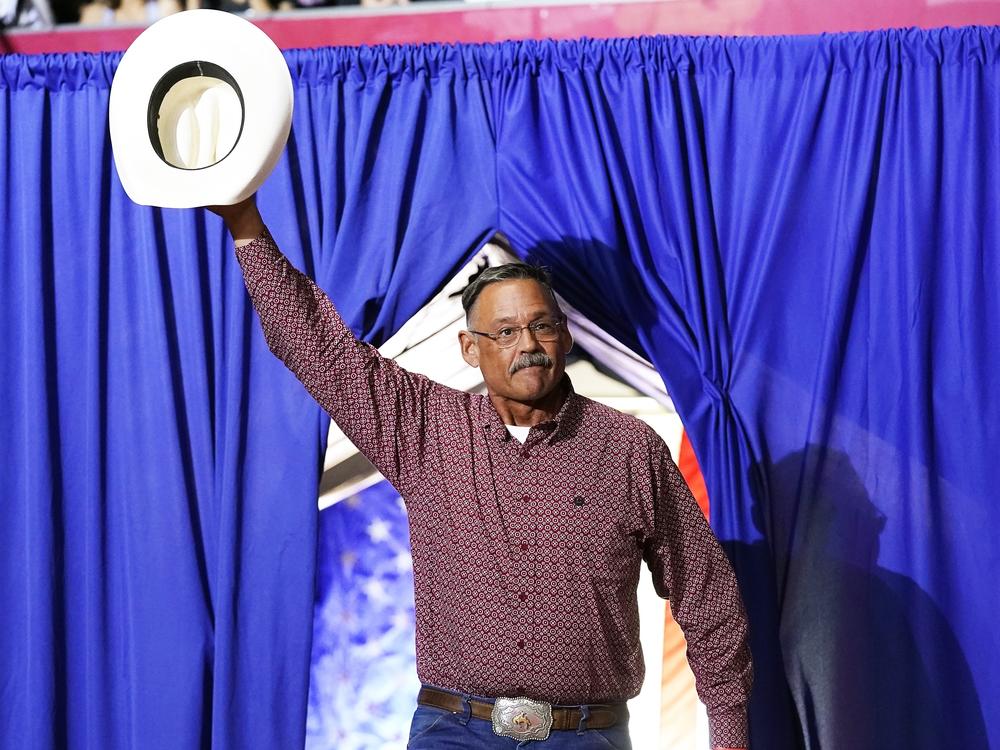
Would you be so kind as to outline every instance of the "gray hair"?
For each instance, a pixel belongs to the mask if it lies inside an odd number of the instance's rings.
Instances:
[[[490,284],[510,280],[534,280],[542,286],[556,304],[555,296],[551,284],[551,277],[547,269],[543,266],[517,262],[492,267],[488,267],[473,278],[462,294],[462,303],[467,319],[473,306],[483,289]]]

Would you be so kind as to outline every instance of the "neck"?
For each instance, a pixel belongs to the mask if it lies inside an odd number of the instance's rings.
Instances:
[[[528,402],[516,401],[490,392],[489,397],[494,407],[505,424],[516,426],[532,426],[551,419],[555,417],[562,405],[569,390],[561,382],[557,387],[540,399]]]

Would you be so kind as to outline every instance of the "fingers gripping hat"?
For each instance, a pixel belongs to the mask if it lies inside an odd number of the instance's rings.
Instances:
[[[109,106],[110,132],[115,163],[124,189],[135,203],[173,208],[235,204],[254,193],[270,173],[281,154],[289,134],[293,102],[291,76],[281,52],[263,32],[242,18],[216,10],[191,10],[165,17],[141,33],[122,57],[112,83]]]

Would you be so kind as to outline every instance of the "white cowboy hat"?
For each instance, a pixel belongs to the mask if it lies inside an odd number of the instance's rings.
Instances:
[[[191,10],[168,16],[144,30],[123,55],[112,83],[109,106],[110,130],[114,158],[124,190],[135,203],[173,208],[235,204],[254,193],[274,167],[286,143],[291,123],[293,96],[290,72],[280,51],[264,33],[244,19],[222,11]]]

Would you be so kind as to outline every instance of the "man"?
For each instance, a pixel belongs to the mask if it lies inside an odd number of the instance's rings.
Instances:
[[[414,566],[417,668],[422,683],[408,748],[515,748],[534,741],[539,749],[630,747],[625,701],[640,691],[644,669],[638,635],[636,588],[642,560],[650,567],[658,593],[668,599],[684,631],[700,696],[708,709],[713,748],[746,747],[746,707],[751,679],[746,621],[733,572],[661,440],[643,422],[575,394],[563,367],[573,342],[544,271],[518,263],[483,272],[463,294],[468,329],[460,333],[461,356],[483,373],[487,396],[456,391],[406,371],[354,337],[322,290],[291,266],[271,239],[252,199],[234,207],[215,207],[232,233],[249,292],[269,344],[353,442],[397,488],[407,504]]]

